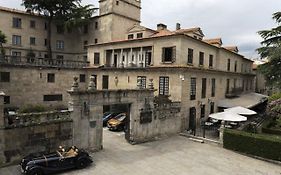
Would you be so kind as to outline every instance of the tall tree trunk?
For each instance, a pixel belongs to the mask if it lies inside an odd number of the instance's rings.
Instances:
[[[51,59],[53,58],[52,51],[52,47],[51,43],[52,43],[51,39],[52,35],[52,16],[50,16],[48,20],[47,33],[47,42],[48,54],[48,58]]]

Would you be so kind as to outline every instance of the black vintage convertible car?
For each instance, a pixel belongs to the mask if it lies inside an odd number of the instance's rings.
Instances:
[[[76,168],[81,169],[79,168],[84,168],[93,162],[92,159],[86,151],[82,150],[80,150],[74,146],[73,146],[66,150],[65,149],[60,147],[60,149],[55,152],[47,154],[32,154],[22,159],[21,163],[21,167],[22,173],[29,175],[45,175],[58,172],[62,172],[62,171]]]

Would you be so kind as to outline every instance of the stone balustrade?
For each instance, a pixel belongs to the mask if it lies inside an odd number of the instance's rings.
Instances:
[[[70,116],[71,111],[65,110],[63,111],[55,111],[36,113],[17,114],[13,115],[5,115],[4,120],[5,128],[10,128],[25,127],[29,126],[46,124],[58,122],[67,121],[72,121],[71,117]]]

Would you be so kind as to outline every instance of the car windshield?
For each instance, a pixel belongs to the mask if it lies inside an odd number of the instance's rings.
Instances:
[[[120,120],[118,121],[123,121],[126,117],[126,115],[124,114],[120,115],[119,115],[114,119]]]

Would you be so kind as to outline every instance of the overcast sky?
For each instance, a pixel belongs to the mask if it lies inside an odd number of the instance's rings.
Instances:
[[[276,25],[272,19],[272,14],[277,11],[281,11],[281,0],[142,0],[142,25],[155,29],[157,23],[162,23],[167,24],[169,29],[174,30],[177,22],[181,23],[182,28],[201,27],[205,35],[205,38],[221,37],[225,46],[230,45],[236,45],[240,48],[240,53],[250,58],[258,57],[255,49],[259,47],[259,43],[262,39],[258,36],[257,31],[274,27]],[[23,9],[20,5],[22,1],[20,0],[0,0],[0,6]],[[85,5],[89,3],[98,6],[98,0],[82,0]]]

